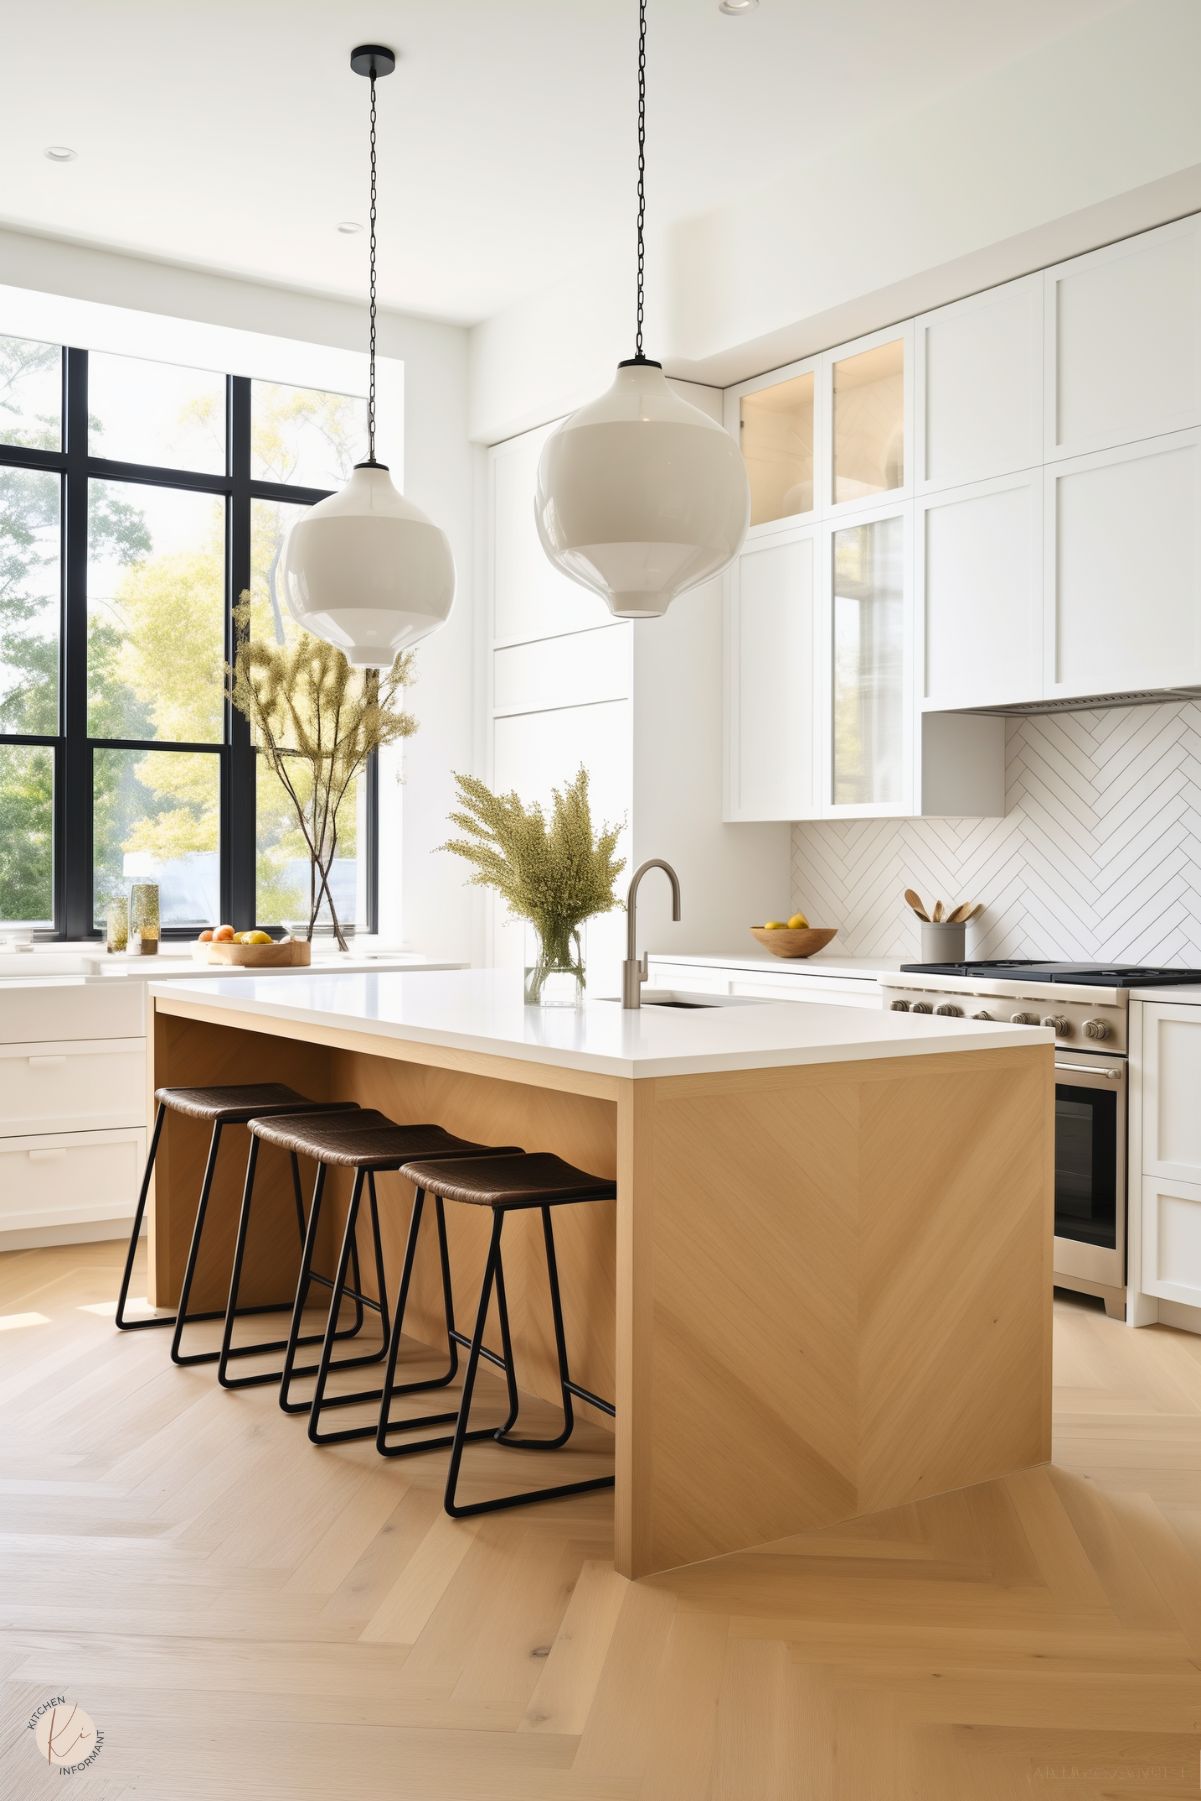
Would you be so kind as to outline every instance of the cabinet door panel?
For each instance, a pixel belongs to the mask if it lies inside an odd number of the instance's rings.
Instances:
[[[1032,467],[1042,462],[1043,277],[1039,273],[972,296],[917,319],[915,330],[915,417],[916,489],[919,493],[951,488]]]
[[[826,529],[823,548],[821,656],[824,739],[821,763],[823,816],[882,816],[907,813],[912,805],[915,750],[913,737],[911,615],[911,509],[907,507],[840,521]]]
[[[551,789],[571,780],[582,762],[589,771],[593,824],[627,822],[618,853],[629,856],[628,818],[632,780],[631,704],[623,700],[498,717],[493,722],[492,786],[499,791],[515,790],[523,801],[549,803]],[[611,984],[617,980],[625,928],[624,915],[616,911],[588,921],[586,950],[590,973]],[[512,922],[502,903],[490,895],[491,913],[490,962],[511,968],[522,965],[526,930],[521,922]],[[603,987],[596,992],[613,992]]]
[[[1193,431],[1049,466],[1046,471],[1046,563],[1047,683],[1048,691],[1081,696],[1194,684],[1201,680],[1201,432]]]
[[[1177,1004],[1145,1003],[1143,1007],[1142,1115],[1143,1173],[1178,1181],[1201,1183],[1201,1112],[1196,1101],[1201,1092],[1201,1008]]]
[[[727,594],[728,742],[728,817],[737,820],[788,820],[812,816],[815,805],[814,758],[814,535],[807,532],[785,539],[775,538],[744,550],[731,573]]]
[[[817,385],[818,358],[806,363],[779,372],[778,377],[746,385],[728,397],[727,424],[738,439],[746,465],[751,496],[751,530],[809,517],[816,511]]]
[[[1042,685],[1042,476],[1036,471],[950,491],[916,503],[916,581],[922,701],[932,708],[948,708],[1026,702],[1040,698]]]
[[[490,511],[493,608],[492,637],[500,641],[535,639],[605,624],[611,618],[603,601],[556,570],[547,558],[538,538],[534,517],[535,478],[542,447],[554,425],[524,433],[489,452],[491,478]]]
[[[1142,1180],[1142,1219],[1143,1293],[1201,1308],[1201,1186],[1167,1181],[1149,1176]]]
[[[911,322],[838,347],[824,356],[819,448],[820,484],[823,508],[838,513],[875,508],[912,490],[912,361],[913,327]]]
[[[1053,460],[1201,424],[1201,220],[1191,218],[1132,237],[1046,271],[1047,392],[1046,397],[1046,457]]]

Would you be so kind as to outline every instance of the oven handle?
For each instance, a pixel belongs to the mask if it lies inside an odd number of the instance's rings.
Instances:
[[[1063,1070],[1071,1072],[1103,1077],[1114,1080],[1121,1080],[1124,1073],[1122,1069],[1113,1067],[1088,1065],[1064,1062],[1056,1062],[1055,1066],[1056,1070]]]

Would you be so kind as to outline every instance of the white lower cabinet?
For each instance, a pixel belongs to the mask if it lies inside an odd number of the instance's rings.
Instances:
[[[143,1125],[146,1105],[145,1039],[126,1039],[111,1041],[68,1041],[0,1046],[0,1138],[48,1132],[74,1132]]]
[[[1142,1177],[1142,1290],[1149,1295],[1201,1309],[1201,1184],[1170,1182],[1151,1176]]]
[[[0,1233],[129,1218],[134,1210],[145,1153],[145,1133],[137,1129],[67,1134],[36,1135],[0,1140]]]
[[[1193,1315],[1174,1316],[1171,1322],[1201,1330],[1201,1111],[1197,1103],[1201,1090],[1201,1005],[1178,1002],[1136,1002],[1137,1016],[1132,1033],[1133,1088],[1131,1134],[1139,1167],[1131,1179],[1131,1264],[1137,1275],[1135,1304],[1139,1295],[1197,1310]]]

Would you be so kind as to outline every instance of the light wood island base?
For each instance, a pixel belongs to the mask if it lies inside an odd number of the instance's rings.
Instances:
[[[400,1121],[433,1120],[464,1136],[552,1151],[618,1180],[618,1203],[563,1211],[561,1271],[569,1341],[578,1380],[616,1400],[615,1563],[623,1575],[641,1576],[966,1486],[1049,1458],[1053,1050],[1043,1044],[636,1080],[259,1016],[250,1030],[202,1001],[155,997],[154,1084],[286,1080],[313,1097],[361,1100]],[[152,1217],[150,1300],[170,1306],[182,1273],[205,1144],[192,1122],[168,1115]],[[533,1231],[506,1233],[506,1265],[522,1389],[554,1395],[539,1241]],[[249,1299],[286,1299],[294,1282],[295,1238],[283,1164],[262,1158],[262,1182],[278,1208],[251,1248],[244,1291]],[[196,1307],[221,1305],[244,1162],[232,1134],[195,1297]],[[451,1250],[463,1318],[477,1289],[487,1223],[470,1208],[450,1208]],[[393,1175],[380,1181],[389,1267],[396,1269],[409,1213],[407,1192]],[[427,1256],[414,1294],[413,1332],[437,1339],[434,1269]]]

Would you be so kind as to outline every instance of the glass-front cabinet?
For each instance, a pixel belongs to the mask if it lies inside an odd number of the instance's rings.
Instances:
[[[824,528],[824,642],[821,660],[826,705],[822,813],[827,816],[876,815],[909,811],[912,792],[912,667],[909,646],[911,539],[909,509],[895,507]]]
[[[814,431],[816,370],[809,370],[778,384],[744,395],[740,402],[741,445],[751,490],[751,525],[757,525],[806,516],[814,510],[815,474],[815,450]]]
[[[830,425],[820,461],[827,485],[822,496],[824,510],[837,511],[877,505],[910,490],[912,480],[910,378],[912,328],[908,325],[893,331],[878,333],[830,353],[823,361],[828,400],[825,413]]]

